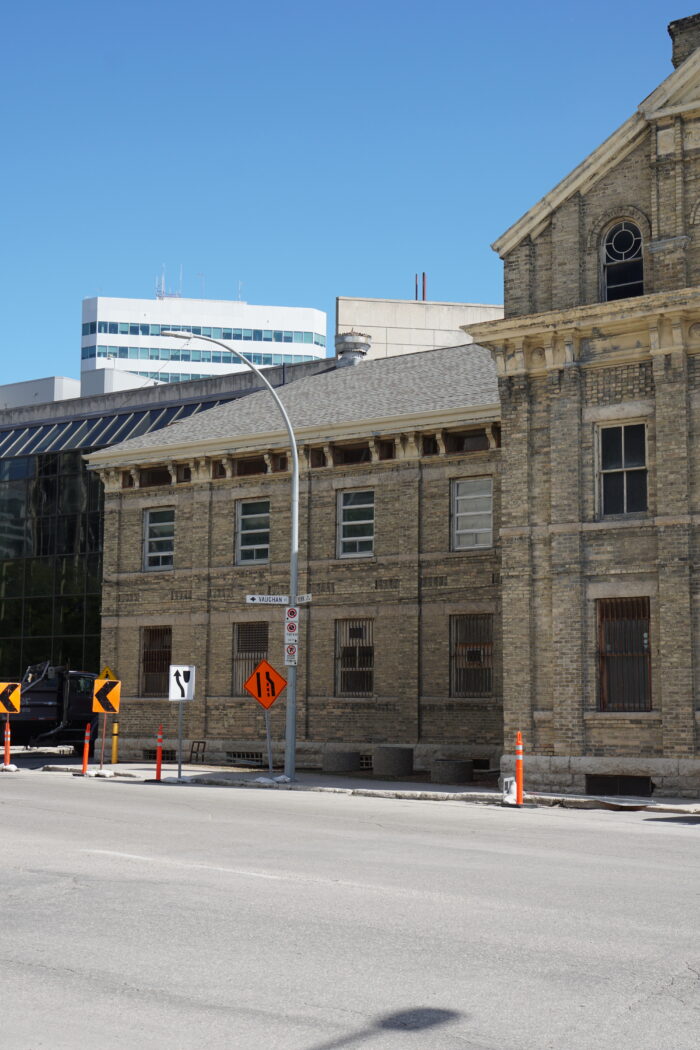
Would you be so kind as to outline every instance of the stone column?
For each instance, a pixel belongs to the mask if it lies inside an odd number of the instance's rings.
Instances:
[[[666,324],[651,331],[655,393],[655,479],[655,497],[650,493],[650,509],[657,514],[658,613],[657,640],[652,636],[652,652],[659,654],[652,664],[653,695],[662,713],[662,736],[665,757],[691,757],[694,753],[695,736],[693,682],[693,616],[691,590],[691,534],[689,496],[688,402],[687,361],[681,324]]]

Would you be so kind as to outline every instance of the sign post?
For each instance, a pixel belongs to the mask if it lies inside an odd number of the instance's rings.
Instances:
[[[272,775],[273,769],[271,731],[269,717],[269,709],[287,685],[287,681],[264,659],[258,665],[246,681],[244,687],[254,699],[258,701],[264,709],[269,770]]]
[[[100,764],[100,770],[103,770],[106,732],[106,722],[107,714],[113,714],[118,713],[120,705],[121,681],[111,678],[98,678],[94,681],[92,712],[103,714],[102,725],[102,738]]]
[[[194,699],[196,669],[194,665],[169,665],[169,701],[179,702],[178,719],[178,782],[182,781],[182,756],[183,722],[184,703]]]

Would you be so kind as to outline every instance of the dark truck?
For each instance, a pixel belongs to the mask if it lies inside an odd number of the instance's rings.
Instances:
[[[36,746],[46,745],[51,746],[62,743],[70,744],[79,750],[83,745],[86,723],[91,723],[91,741],[93,745],[97,734],[98,715],[92,712],[93,685],[96,675],[86,672],[71,670],[67,667],[53,665],[48,661],[28,666],[21,682],[21,701],[20,712],[11,716],[12,743]]]

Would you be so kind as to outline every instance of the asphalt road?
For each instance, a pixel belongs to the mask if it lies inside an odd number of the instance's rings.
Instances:
[[[88,781],[62,774],[0,774],[1,1044],[14,1050],[161,1050],[342,1050],[697,1050],[700,1040],[700,818],[632,813],[482,807],[455,802],[419,802],[318,794]]]

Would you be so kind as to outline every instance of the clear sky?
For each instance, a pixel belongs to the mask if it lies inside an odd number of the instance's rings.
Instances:
[[[665,0],[491,0],[351,0],[168,1],[128,0],[112,4],[39,1],[8,5],[2,20],[4,44],[0,83],[4,107],[0,284],[3,296],[1,384],[53,374],[79,376],[80,300],[92,295],[150,297],[164,265],[169,289],[181,285],[184,295],[325,309],[332,336],[335,295],[412,298],[414,272],[427,271],[429,299],[500,303],[502,270],[490,243],[614,130],[672,69],[666,24],[696,11]]]

